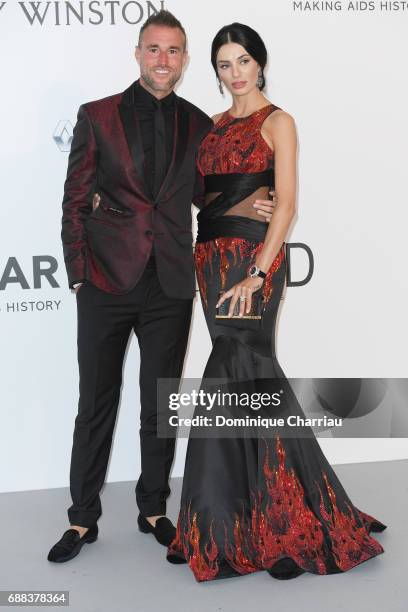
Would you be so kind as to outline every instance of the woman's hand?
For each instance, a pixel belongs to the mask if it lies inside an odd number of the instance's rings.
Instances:
[[[245,312],[247,313],[251,312],[252,294],[262,287],[263,283],[263,279],[259,277],[248,277],[225,292],[217,302],[216,307],[217,308],[227,299],[231,297],[230,307],[229,308],[228,317],[232,316],[236,304],[238,300],[240,301],[239,316],[243,316]]]

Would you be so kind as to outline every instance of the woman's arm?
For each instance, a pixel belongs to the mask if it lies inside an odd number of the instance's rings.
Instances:
[[[275,188],[277,204],[268,228],[263,248],[256,258],[256,264],[262,271],[267,272],[275,259],[281,247],[296,211],[296,190],[297,140],[295,124],[293,118],[285,112],[270,116],[270,121],[265,121],[264,131],[273,144],[275,163]]]
[[[265,122],[263,128],[266,140],[273,144],[275,161],[275,181],[276,205],[266,235],[263,247],[256,259],[255,263],[263,272],[267,273],[278,253],[283,243],[296,209],[296,192],[297,140],[295,124],[293,119],[288,113],[278,111],[270,116]],[[217,307],[227,299],[231,297],[229,316],[232,316],[235,305],[240,297],[246,299],[240,301],[240,315],[251,311],[251,301],[252,293],[262,287],[263,279],[259,277],[245,279],[224,293],[218,302]]]

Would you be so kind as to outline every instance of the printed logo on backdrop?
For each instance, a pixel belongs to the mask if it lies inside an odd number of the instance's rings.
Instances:
[[[73,126],[69,120],[62,120],[58,122],[53,134],[53,138],[58,147],[61,152],[69,152],[71,145],[73,137]]]
[[[286,281],[287,287],[298,287],[303,286],[309,283],[313,275],[314,269],[314,257],[311,249],[306,243],[286,243],[287,276]],[[293,271],[292,258],[292,252],[297,251],[302,252],[306,255],[308,265],[308,269],[303,278],[298,278]]]
[[[50,255],[36,255],[31,258],[29,266],[25,266],[14,256],[8,258],[5,263],[0,262],[0,293],[16,287],[24,291],[40,290],[61,289],[56,277],[58,269],[58,262],[56,258]],[[20,300],[11,298],[0,301],[0,311],[4,314],[11,314],[33,312],[47,312],[60,310],[61,300],[53,299],[50,295],[45,299]]]
[[[22,19],[30,26],[70,26],[75,24],[96,26],[101,25],[116,25],[121,24],[136,25],[143,22],[152,14],[165,7],[164,0],[157,1],[151,0],[138,1],[134,0],[73,0],[69,1],[61,0],[40,0],[36,1],[20,1],[16,2],[0,1],[0,15],[7,10],[17,10],[20,14]],[[404,0],[292,0],[288,5],[288,10],[299,13],[341,13],[356,14],[377,12],[386,13],[393,13],[408,12],[408,2]]]
[[[315,13],[339,13],[343,12],[348,14],[352,13],[379,12],[408,12],[408,2],[405,0],[367,0],[348,0],[344,1],[340,0],[310,0],[300,1],[292,0],[292,12]]]
[[[8,10],[18,10],[22,18],[29,26],[53,26],[90,25],[94,26],[103,25],[117,25],[121,24],[136,25],[144,21],[153,14],[164,8],[164,0],[155,1],[147,0],[142,1],[130,0],[73,0],[69,1],[55,0],[49,0],[39,1],[0,2],[0,14]]]

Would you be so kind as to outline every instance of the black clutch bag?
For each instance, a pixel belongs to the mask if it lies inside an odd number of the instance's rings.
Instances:
[[[252,294],[251,309],[249,313],[245,312],[242,317],[239,315],[240,303],[239,299],[235,305],[233,313],[231,317],[228,317],[228,315],[230,304],[230,298],[222,303],[219,308],[216,309],[215,323],[221,325],[226,325],[243,329],[252,329],[256,330],[262,328],[262,317],[265,305],[264,297],[261,289]],[[221,297],[224,292],[220,292],[219,297]]]

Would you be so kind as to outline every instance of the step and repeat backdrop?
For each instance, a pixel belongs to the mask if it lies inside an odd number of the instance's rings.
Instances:
[[[261,34],[269,51],[266,97],[295,117],[299,140],[299,177],[298,214],[289,236],[292,286],[287,287],[279,319],[278,356],[287,377],[407,377],[406,274],[406,239],[407,229],[406,161],[408,89],[405,77],[408,46],[406,36],[407,4],[403,2],[310,2],[225,0],[221,2],[153,1],[0,1],[1,110],[0,298],[1,365],[0,492],[67,486],[74,419],[77,411],[76,298],[68,289],[60,239],[61,204],[68,156],[79,104],[125,90],[139,75],[134,53],[140,27],[151,13],[165,7],[179,18],[188,32],[189,63],[176,91],[211,115],[230,107],[230,97],[220,94],[210,62],[210,41],[221,26],[236,21],[248,24]],[[107,480],[135,480],[139,473],[138,343],[132,337],[127,352],[122,399]],[[390,433],[384,423],[384,439],[319,440],[331,462],[372,461],[408,457],[408,444],[404,438],[385,439]],[[186,377],[201,377],[211,346],[200,305],[197,299],[185,368]],[[178,445],[173,477],[182,475],[186,443],[183,439]]]

